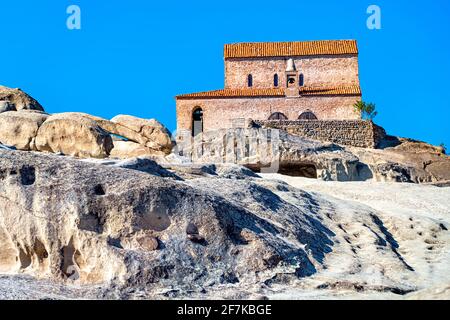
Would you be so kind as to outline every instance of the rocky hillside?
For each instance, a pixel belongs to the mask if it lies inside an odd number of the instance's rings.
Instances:
[[[209,132],[194,140],[187,152],[179,144],[175,148],[169,131],[157,121],[121,115],[109,120],[82,113],[47,114],[37,101],[19,90],[0,87],[0,298],[117,298],[128,299],[151,298],[302,298],[313,297],[400,298],[449,297],[450,193],[450,159],[439,148],[408,139],[388,138],[381,149],[352,148],[302,138],[279,131],[265,135],[266,140],[257,137],[261,132],[251,128]],[[280,174],[268,173],[267,167],[275,163]],[[430,183],[425,185],[389,182]],[[246,145],[251,137],[256,144]],[[318,179],[307,179],[292,176],[305,176]],[[335,181],[359,181],[341,183]]]
[[[0,273],[29,275],[35,278],[17,278],[32,288],[45,288],[46,282],[67,283],[69,287],[60,287],[62,296],[87,294],[99,298],[235,297],[249,298],[267,296],[273,298],[284,296],[299,297],[305,294],[337,296],[347,294],[361,296],[408,297],[410,293],[448,284],[449,240],[450,188],[396,184],[359,185],[319,182],[303,185],[296,180],[285,182],[278,180],[281,176],[262,178],[245,168],[233,165],[199,166],[186,166],[168,170],[147,159],[120,161],[83,161],[61,156],[0,149]],[[0,296],[11,294],[11,285],[0,290]],[[0,279],[6,286],[9,276]]]
[[[248,128],[244,129],[225,129],[206,132],[200,139],[196,137],[193,141],[184,137],[178,144],[174,152],[185,155],[195,163],[224,163],[229,162],[244,165],[256,171],[277,172],[293,176],[301,176],[336,181],[363,181],[370,180],[392,182],[427,183],[450,181],[450,157],[446,155],[441,147],[436,147],[422,142],[388,136],[379,149],[347,147],[328,142],[316,141],[293,135],[281,130]]]
[[[19,89],[11,89],[4,87],[0,87],[0,143],[19,150],[48,152],[69,155],[82,158],[104,158],[108,157],[121,158],[140,156],[159,156],[169,154],[173,146],[170,132],[155,119],[148,120],[126,115],[119,115],[109,120],[82,113],[70,112],[50,115],[46,113],[39,103]]]
[[[367,180],[423,183],[447,183],[450,179],[450,160],[442,148],[416,141],[388,136],[379,149],[343,147],[329,142],[316,141],[289,134],[285,131],[251,128],[210,131],[196,137],[178,137],[179,144],[175,146],[169,131],[155,119],[148,120],[126,115],[119,115],[110,120],[82,113],[70,112],[50,115],[45,112],[38,102],[18,89],[0,88],[0,144],[20,150],[45,152],[75,156],[79,158],[122,159],[137,157],[151,157],[159,162],[168,164],[179,163],[179,154],[186,158],[182,161],[204,164],[213,163],[233,163],[243,165],[255,171],[267,171],[265,167],[277,164],[275,171],[285,174],[338,181],[363,181]]]

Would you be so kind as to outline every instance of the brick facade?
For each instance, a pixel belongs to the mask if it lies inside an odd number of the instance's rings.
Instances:
[[[358,55],[349,55],[333,56],[310,57],[299,57],[293,58],[295,66],[299,73],[303,75],[305,86],[325,86],[348,85],[359,85],[359,80]],[[252,73],[253,81],[253,87],[258,88],[269,88],[274,86],[274,76],[276,73],[279,77],[279,87],[287,87],[285,72],[288,58],[284,57],[276,57],[274,58],[234,58],[225,60],[225,88],[234,88],[247,87],[247,76]]]
[[[359,119],[360,117],[354,110],[352,105],[357,101],[358,97],[352,96],[339,96],[317,97],[290,98],[267,97],[214,99],[195,99],[181,100],[177,101],[177,122],[178,130],[191,130],[192,120],[192,114],[194,110],[200,107],[204,112],[203,119],[204,129],[222,129],[232,127],[232,123],[233,119],[242,118],[248,118],[256,120],[266,120],[273,112],[281,112],[286,115],[288,119],[296,120],[301,113],[309,109],[320,119]]]

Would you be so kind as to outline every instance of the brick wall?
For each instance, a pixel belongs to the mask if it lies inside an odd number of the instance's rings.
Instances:
[[[313,120],[281,121],[261,121],[255,120],[254,123],[266,128],[274,128],[287,131],[289,133],[316,140],[323,141],[327,141],[342,145],[370,148],[376,148],[380,141],[386,134],[383,128],[376,125],[372,121],[356,120]]]
[[[269,98],[269,97],[214,99],[178,99],[176,104],[177,112],[177,130],[191,130],[192,124],[192,112],[199,107],[203,110],[204,131],[226,128],[231,128],[233,119],[242,118],[248,118],[256,120],[267,120],[272,113],[277,112],[281,112],[285,114],[289,120],[296,120],[302,112],[309,110],[313,112],[319,120],[344,119],[360,119],[360,115],[356,113],[353,106],[356,101],[362,99],[358,96],[306,96],[298,98]]]
[[[293,57],[295,65],[297,70],[304,75],[304,86],[311,86],[355,85],[359,85],[358,55],[331,55],[329,56],[315,56]],[[279,74],[279,87],[286,87],[286,80],[285,71],[288,58],[282,58],[273,57],[269,58],[234,58],[225,60],[225,88],[243,88],[247,87],[247,78],[248,74],[253,74],[253,88],[268,88],[273,87],[273,78],[274,74]]]

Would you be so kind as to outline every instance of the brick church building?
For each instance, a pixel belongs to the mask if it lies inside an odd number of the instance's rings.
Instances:
[[[235,123],[242,119],[265,120],[295,120],[299,119],[314,120],[351,120],[360,119],[360,114],[354,111],[354,103],[361,99],[358,68],[358,48],[355,40],[339,40],[333,41],[284,42],[276,43],[247,43],[229,44],[224,46],[225,72],[225,89],[179,95],[176,97],[177,131],[188,130],[194,136],[203,131],[233,127]]]

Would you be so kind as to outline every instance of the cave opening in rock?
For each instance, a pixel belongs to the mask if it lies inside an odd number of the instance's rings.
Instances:
[[[289,163],[285,164],[281,164],[278,173],[284,175],[296,177],[304,177],[308,178],[317,179],[317,169],[315,165],[310,163]]]

